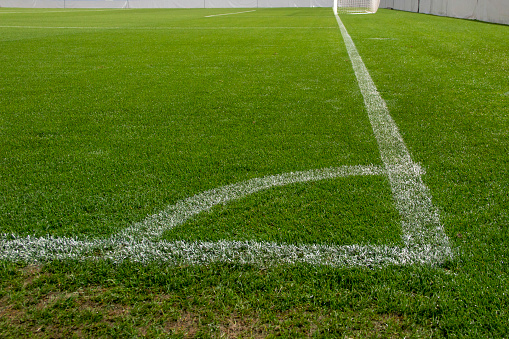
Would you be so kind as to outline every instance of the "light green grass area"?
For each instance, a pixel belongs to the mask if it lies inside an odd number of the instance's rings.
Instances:
[[[209,213],[204,213],[191,221],[167,231],[164,240],[205,241],[234,240],[239,241],[251,240],[293,244],[366,245],[388,245],[401,244],[401,227],[399,215],[393,206],[389,185],[386,178],[356,177],[287,186],[252,195],[242,200],[218,206]]]
[[[331,9],[261,9],[240,15],[205,18],[229,10],[161,10],[61,11],[0,8],[0,233],[41,236],[106,237],[185,198],[218,187],[268,175],[348,165],[382,165],[379,152],[347,52]],[[0,262],[0,337],[200,337],[431,338],[454,337],[498,338],[509,337],[509,213],[509,79],[509,26],[385,10],[376,14],[341,16],[414,160],[425,169],[424,180],[455,253],[454,260],[435,265],[342,268],[304,264],[269,266],[216,263],[176,267],[157,263],[56,261],[38,264]],[[166,240],[264,240],[288,243],[358,244],[391,245],[400,243],[401,230],[387,179],[383,176],[349,177],[275,187],[210,209],[165,234]]]
[[[112,29],[34,28],[30,29],[4,28],[2,64],[3,81],[1,98],[2,132],[2,191],[10,193],[2,196],[1,231],[22,234],[37,234],[106,236],[179,200],[212,188],[267,175],[345,165],[380,164],[378,151],[356,82],[333,19],[321,12],[294,18],[300,12],[260,11],[243,16],[203,18],[211,11],[142,11],[88,12],[41,14],[41,19],[27,18],[24,24],[57,27],[101,27],[107,25]],[[6,16],[3,25],[19,25],[21,15]]]

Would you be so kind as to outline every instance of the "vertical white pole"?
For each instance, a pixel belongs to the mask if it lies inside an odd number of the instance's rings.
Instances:
[[[334,0],[333,7],[333,11],[336,16],[338,14],[337,9],[338,0]]]

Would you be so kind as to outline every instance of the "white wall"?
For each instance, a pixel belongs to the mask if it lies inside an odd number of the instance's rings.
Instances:
[[[20,7],[43,8],[246,8],[269,7],[332,7],[333,0],[0,0],[0,7]]]
[[[505,24],[509,24],[509,0],[381,0],[380,4],[380,8],[391,8],[400,10],[424,13],[468,19],[473,19],[490,22]]]

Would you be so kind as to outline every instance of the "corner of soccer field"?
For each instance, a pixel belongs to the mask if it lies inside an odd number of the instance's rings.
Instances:
[[[26,9],[0,8],[0,194],[0,337],[39,337],[258,338],[262,337],[377,338],[507,337],[509,333],[508,169],[509,151],[509,26],[383,9],[372,15],[336,15],[328,8],[168,9]]]

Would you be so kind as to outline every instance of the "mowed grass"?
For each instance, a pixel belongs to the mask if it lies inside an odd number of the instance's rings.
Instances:
[[[25,18],[25,25],[35,25],[39,28],[5,28],[3,55],[2,117],[3,121],[2,170],[3,199],[1,228],[4,233],[77,236],[107,236],[182,199],[212,188],[267,175],[347,165],[380,164],[377,147],[362,102],[346,53],[339,40],[334,21],[323,12],[310,12],[309,16],[293,18],[301,12],[269,12],[267,18],[262,10],[246,16],[204,18],[217,11],[173,11],[143,10],[131,11],[49,13]],[[5,25],[20,25],[20,14],[6,14]],[[39,34],[49,25],[62,28],[47,28],[44,38]]]
[[[392,204],[391,194],[386,178],[359,177],[291,185],[252,195],[238,201],[218,206],[194,219],[165,232],[164,240],[205,241],[233,240],[238,241],[250,240],[294,244],[324,243],[330,245],[353,245],[358,244],[387,245],[402,244],[399,217]]]
[[[203,18],[226,10],[183,10],[69,11],[54,13],[1,9],[0,101],[1,233],[105,237],[175,202],[208,189],[266,175],[345,165],[382,164],[349,59],[330,9],[261,9],[243,15]],[[0,336],[77,337],[267,337],[507,337],[508,333],[508,175],[509,27],[393,11],[381,10],[375,15],[342,17],[412,155],[426,170],[424,177],[456,254],[454,261],[435,266],[340,268],[304,265],[266,267],[217,263],[204,266],[175,267],[153,264],[57,261],[38,265],[4,262],[0,269]],[[367,244],[393,244],[399,241],[398,219],[385,177],[362,177],[299,184],[267,190],[203,214],[164,235],[168,239],[200,240],[249,239],[302,243]]]

